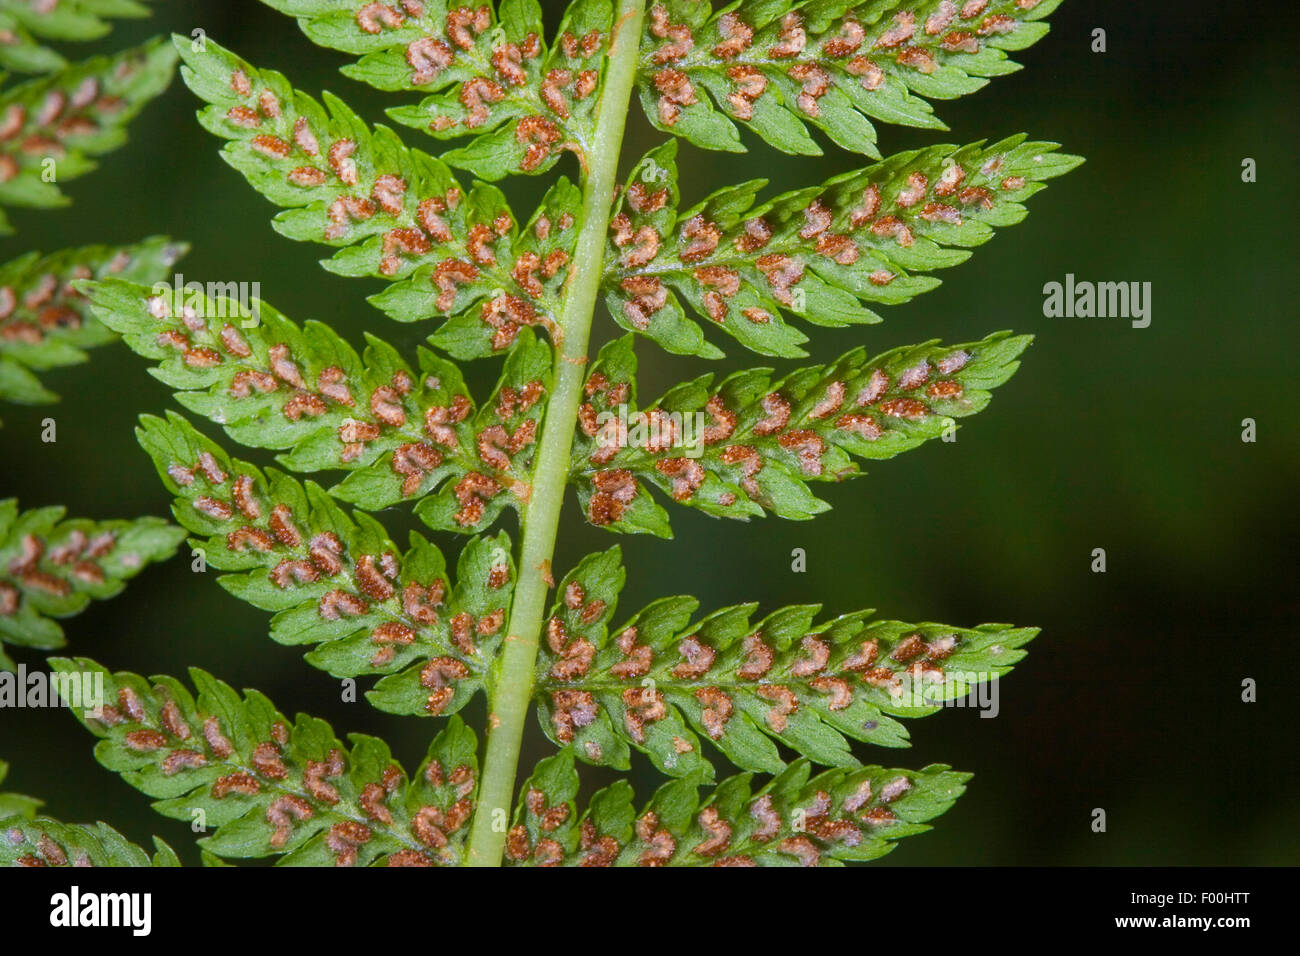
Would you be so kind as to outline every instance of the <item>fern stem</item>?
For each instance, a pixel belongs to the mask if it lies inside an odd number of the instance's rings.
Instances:
[[[605,244],[625,126],[636,71],[645,0],[620,0],[613,27],[599,116],[591,146],[584,159],[582,223],[573,258],[577,265],[560,322],[552,388],[538,449],[529,505],[524,515],[518,579],[499,672],[492,690],[488,741],[479,795],[466,857],[467,866],[496,866],[501,862],[506,836],[504,825],[493,826],[494,811],[510,811],[523,730],[529,715],[539,641],[551,579],[550,568],[571,458],[571,450],[583,386],[592,319],[598,298]]]

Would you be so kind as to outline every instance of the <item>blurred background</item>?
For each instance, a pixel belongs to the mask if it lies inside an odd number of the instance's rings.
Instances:
[[[951,133],[880,126],[882,152],[1028,132],[1089,160],[1029,202],[1030,216],[942,275],[945,285],[907,305],[884,309],[884,325],[817,332],[811,349],[820,362],[863,343],[873,352],[934,337],[959,343],[1005,328],[1037,335],[1019,373],[951,444],[932,442],[851,482],[817,489],[836,509],[814,522],[725,523],[674,508],[675,541],[622,538],[629,575],[622,616],[661,595],[695,593],[707,609],[758,598],[766,611],[788,603],[823,602],[828,616],[867,605],[892,618],[968,625],[997,620],[1043,628],[1026,659],[1002,685],[998,719],[954,709],[911,724],[911,751],[858,750],[863,760],[913,768],[940,760],[976,774],[967,793],[929,835],[905,841],[883,864],[1276,864],[1300,862],[1295,733],[1282,708],[1296,662],[1296,546],[1300,437],[1295,418],[1296,149],[1299,100],[1291,36],[1205,0],[1160,5],[1071,0],[1053,15],[1051,35],[1015,58],[1026,68],[938,111]],[[60,212],[13,211],[17,234],[0,241],[0,262],[25,252],[166,233],[194,244],[180,268],[188,279],[261,282],[262,296],[296,320],[323,319],[357,344],[368,329],[413,352],[434,325],[397,326],[363,301],[383,283],[327,276],[315,263],[327,250],[279,238],[268,225],[274,209],[218,158],[218,142],[193,121],[197,102],[179,80],[132,125],[132,143],[65,188],[76,204]],[[197,664],[238,687],[258,686],[286,712],[308,711],[330,719],[337,731],[382,734],[413,768],[436,726],[339,701],[337,683],[266,637],[267,615],[242,604],[180,559],[147,570],[123,595],[65,623],[72,650],[117,669],[178,674]],[[3,408],[0,495],[96,518],[167,514],[170,500],[132,434],[137,414],[179,407],[123,346],[95,351],[91,364],[44,376],[64,400],[55,408]],[[154,816],[145,798],[93,762],[90,737],[62,711],[0,711],[0,755],[14,763],[6,788],[46,798],[49,812],[66,820],[106,819],[137,841],[157,832],[197,862],[189,826]],[[396,101],[339,75],[346,56],[314,48],[290,20],[252,0],[172,0],[147,21],[121,23],[104,42],[64,50],[72,58],[195,27],[309,92],[335,91],[374,122]],[[711,155],[683,145],[684,203],[740,179],[762,176],[793,189],[862,164],[828,144],[824,158],[787,158],[748,136],[749,155]],[[1125,319],[1043,318],[1042,286],[1070,272],[1083,280],[1152,282],[1152,325],[1134,330]],[[647,398],[706,369],[643,343],[641,393]],[[612,537],[581,522],[572,497],[555,564],[559,572]],[[633,111],[624,167],[661,138]],[[398,541],[415,525],[405,508],[380,516]],[[543,183],[511,184],[516,210],[529,210]],[[719,337],[729,355],[716,372],[759,363]],[[524,769],[551,747],[531,726]],[[635,757],[638,793],[647,795],[657,778]],[[40,420],[57,418],[58,444],[40,443]],[[480,389],[496,377],[496,362],[471,367]],[[402,128],[406,143],[435,153],[439,144]],[[1240,701],[1245,677],[1258,681],[1258,704]],[[791,549],[806,549],[807,573],[791,572]],[[1106,549],[1107,573],[1090,572],[1093,548]],[[1257,160],[1258,182],[1241,182],[1243,158]],[[1107,810],[1107,833],[1091,832],[1092,809]],[[1092,30],[1107,30],[1107,53],[1091,53]],[[1258,441],[1242,443],[1242,419],[1257,422]],[[481,698],[464,716],[482,720]],[[603,317],[598,342],[615,328]],[[585,772],[590,787],[609,777]]]

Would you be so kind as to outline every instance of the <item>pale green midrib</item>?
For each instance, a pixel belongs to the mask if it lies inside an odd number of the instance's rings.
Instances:
[[[583,187],[582,227],[574,250],[575,280],[561,318],[553,382],[534,469],[530,501],[524,513],[517,585],[490,705],[488,739],[479,793],[465,863],[477,866],[500,866],[506,835],[504,826],[493,827],[495,811],[510,813],[522,735],[530,713],[536,658],[550,580],[550,565],[569,472],[571,452],[584,380],[590,331],[603,271],[603,258],[625,124],[635,77],[645,0],[620,0],[616,11],[600,109]]]

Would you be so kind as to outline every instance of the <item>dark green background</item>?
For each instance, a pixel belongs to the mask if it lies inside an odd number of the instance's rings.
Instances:
[[[930,835],[905,842],[889,863],[1292,864],[1300,858],[1294,726],[1282,709],[1295,678],[1297,448],[1295,311],[1297,95],[1293,38],[1252,4],[1250,16],[1217,3],[1069,3],[1054,15],[1051,35],[1016,58],[1027,68],[957,103],[937,104],[950,134],[882,127],[882,151],[1026,132],[1086,156],[1089,162],[1030,201],[1031,215],[943,275],[946,284],[867,328],[817,331],[813,354],[821,361],[864,342],[874,351],[930,338],[965,342],[1006,327],[1038,336],[1020,371],[954,444],[932,443],[847,484],[822,487],[836,510],[811,523],[728,524],[674,508],[675,542],[622,538],[629,575],[624,612],[666,593],[696,593],[707,608],[759,598],[766,608],[820,600],[831,614],[869,605],[901,620],[1006,621],[1043,627],[1026,660],[1003,684],[998,720],[955,709],[913,724],[911,751],[860,750],[863,759],[913,767],[940,760],[977,774],[967,794]],[[218,143],[194,123],[195,100],[179,81],[134,124],[131,143],[67,189],[76,205],[60,212],[14,212],[18,234],[0,242],[0,258],[92,242],[126,242],[160,231],[193,242],[186,278],[261,282],[263,297],[295,318],[326,320],[356,343],[367,328],[411,350],[432,328],[391,324],[363,301],[382,283],[327,276],[315,263],[326,250],[281,239],[268,225],[273,210],[217,157]],[[339,703],[336,683],[265,637],[267,619],[179,561],[148,570],[124,595],[67,623],[72,649],[114,667],[159,674],[201,665],[237,686],[259,686],[289,713],[302,709],[331,718],[337,730],[380,733],[414,766],[435,724]],[[97,518],[167,513],[169,499],[131,433],[137,414],[177,407],[136,356],[116,345],[96,352],[91,364],[47,376],[64,401],[54,409],[3,409],[0,494]],[[187,826],[153,816],[145,799],[93,762],[89,737],[62,712],[0,711],[0,754],[14,763],[11,788],[41,796],[65,820],[109,819],[136,840],[157,832],[195,857]],[[395,101],[338,75],[344,56],[313,48],[291,21],[251,0],[162,3],[153,21],[123,24],[95,49],[116,49],[158,32],[201,29],[259,65],[280,68],[303,90],[333,89],[374,121]],[[747,137],[753,151],[742,158],[683,148],[684,200],[754,175],[793,189],[861,164],[832,147],[824,158],[785,158]],[[1153,283],[1153,324],[1141,331],[1118,319],[1044,319],[1041,287],[1070,271],[1081,279]],[[643,396],[702,371],[702,363],[668,357],[642,343]],[[571,498],[555,566],[562,570],[612,537],[581,523]],[[623,166],[660,139],[635,113]],[[517,209],[528,209],[540,183],[511,186]],[[39,421],[57,417],[58,444],[41,444]],[[1260,703],[1240,702],[1242,678],[1258,680]],[[396,536],[412,523],[401,509],[383,517]],[[1258,183],[1241,183],[1242,157],[1258,160]],[[1090,573],[1091,549],[1106,548],[1108,573]],[[1093,27],[1108,30],[1108,52],[1089,52]],[[808,573],[790,572],[794,547],[807,549]],[[757,363],[720,339],[732,356],[719,369]],[[1258,422],[1258,443],[1240,441],[1244,417]],[[1095,807],[1108,811],[1107,833],[1089,829]],[[529,763],[549,747],[531,727]],[[438,145],[404,129],[406,142],[434,152]],[[471,375],[487,383],[497,363],[480,363]],[[654,778],[637,759],[640,793]],[[598,340],[610,337],[613,323],[600,316]]]

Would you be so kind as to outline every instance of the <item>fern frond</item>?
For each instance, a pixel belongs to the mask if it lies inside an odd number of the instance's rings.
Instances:
[[[563,581],[546,627],[535,689],[543,728],[560,745],[570,745],[585,762],[626,769],[631,746],[647,754],[660,770],[674,777],[696,774],[709,781],[714,773],[696,734],[705,736],[730,762],[747,771],[779,772],[785,765],[775,745],[778,741],[817,763],[830,766],[854,766],[846,737],[884,746],[907,747],[908,732],[895,718],[921,717],[967,695],[974,685],[1004,676],[1026,653],[1020,649],[1038,630],[991,623],[973,629],[873,620],[868,609],[816,624],[820,605],[789,606],[753,623],[754,604],[729,607],[696,619],[697,600],[679,596],[655,601],[618,628],[609,629],[624,577],[618,547],[586,557]]]
[[[783,518],[807,519],[831,507],[812,493],[808,483],[844,480],[860,473],[853,458],[888,459],[956,428],[955,419],[982,411],[992,398],[989,390],[1005,383],[1019,367],[1018,358],[1033,338],[999,331],[978,342],[945,346],[932,342],[894,349],[872,359],[859,347],[829,365],[800,368],[774,381],[771,368],[737,371],[715,386],[711,374],[677,386],[642,411],[636,404],[636,360],[629,335],[604,346],[588,377],[570,472],[589,522],[614,531],[672,536],[667,514],[647,489],[653,486],[675,501],[717,517],[746,519],[769,512]]]
[[[149,8],[136,0],[60,0],[54,3],[29,0],[0,0],[0,68],[25,73],[53,72],[66,66],[66,59],[39,41],[86,41],[100,38],[111,31],[111,18],[136,18],[149,16]]]
[[[865,349],[780,375],[765,367],[686,381],[639,409],[634,338],[643,334],[671,353],[719,359],[710,323],[763,356],[802,357],[807,337],[791,317],[829,327],[880,322],[873,305],[908,302],[1002,227],[1023,219],[1026,199],[1083,160],[1025,137],[909,151],[807,188],[764,198],[767,181],[741,182],[681,212],[675,137],[709,148],[741,151],[739,123],[789,153],[820,153],[815,127],[839,145],[879,159],[873,119],[941,129],[928,100],[958,97],[1017,67],[1005,54],[1036,42],[1058,0],[733,0],[571,0],[548,44],[540,1],[265,0],[317,42],[355,57],[342,72],[381,90],[423,94],[387,115],[456,148],[435,159],[325,93],[317,100],[212,42],[172,37],[203,126],[223,141],[220,154],[275,206],[278,233],[331,247],[328,272],[386,280],[370,302],[396,321],[441,320],[414,357],[369,334],[361,351],[321,322],[295,323],[263,302],[238,303],[228,287],[172,289],[100,275],[70,284],[188,408],[243,445],[271,450],[286,471],[342,473],[332,488],[233,458],[178,414],[142,418],[136,437],[155,462],[202,571],[211,563],[226,591],[273,615],[269,634],[336,678],[378,677],[366,697],[386,713],[450,718],[420,772],[408,778],[383,741],[356,735],[346,748],[324,722],[301,714],[292,725],[256,690],[240,695],[201,670],[190,671],[196,694],[172,678],[109,673],[86,658],[52,662],[106,683],[109,704],[77,715],[101,739],[95,753],[169,816],[217,828],[200,845],[205,866],[247,856],[311,865],[583,865],[833,865],[878,857],[953,804],[969,776],[936,764],[915,772],[859,765],[853,742],[908,747],[906,723],[987,688],[1020,661],[1037,630],[993,623],[971,628],[873,619],[870,609],[824,619],[819,605],[791,605],[758,618],[754,603],[701,614],[695,597],[664,597],[612,627],[625,576],[618,547],[586,556],[556,588],[551,569],[570,483],[590,524],[671,537],[668,512],[651,489],[715,517],[807,519],[829,508],[810,488],[949,433],[1010,378],[1031,338],[1000,332],[964,346],[928,342],[869,357]],[[576,761],[628,771],[635,749],[671,779],[639,812],[624,781],[597,793],[579,817]],[[416,532],[403,551],[370,512],[406,502],[429,528],[468,534],[453,578],[440,549]],[[550,171],[567,151],[577,156],[577,184],[559,176],[531,216],[516,216],[495,180]],[[630,99],[638,88],[652,123],[672,134],[617,185]],[[541,763],[515,800],[523,731],[532,711],[561,754]],[[453,361],[504,355],[493,394],[475,404],[460,370]],[[488,704],[483,780],[478,779],[475,738],[456,714],[482,689]],[[592,357],[591,322],[601,295],[626,334]],[[487,531],[508,507],[519,513],[520,542]],[[712,788],[717,753],[744,772]]]
[[[267,5],[298,18],[299,25],[315,43],[360,56],[359,62],[343,67],[342,73],[382,90],[430,93],[417,105],[387,110],[392,119],[440,139],[473,138],[469,145],[442,153],[445,162],[489,181],[514,174],[539,174],[551,168],[566,149],[574,152],[585,169],[592,144],[601,79],[614,10],[609,0],[581,0],[570,5],[551,45],[546,42],[538,0],[505,0],[498,4],[450,5],[442,1],[386,4],[325,0],[263,0]]]
[[[155,852],[152,856],[144,849],[132,843],[111,827],[102,822],[94,825],[67,824],[46,816],[36,816],[43,801],[17,794],[0,793],[0,866],[59,867],[111,866],[120,867],[178,867],[180,863],[171,847],[159,838],[154,838]],[[0,760],[0,784],[5,779],[10,765]]]
[[[0,866],[51,867],[180,867],[180,862],[172,848],[158,837],[154,838],[155,850],[153,854],[128,840],[110,826],[101,822],[93,825],[67,824],[48,817],[4,819],[0,817]]]
[[[44,804],[41,800],[20,794],[9,792],[0,792],[0,820],[16,816],[28,820],[33,819],[39,808]],[[3,783],[8,774],[9,765],[5,760],[0,760],[0,783]]]
[[[604,285],[608,309],[622,327],[652,338],[671,353],[720,356],[682,305],[760,355],[803,357],[806,336],[783,319],[783,311],[817,325],[834,327],[881,321],[864,303],[899,304],[941,284],[927,272],[960,264],[998,228],[1019,223],[1027,213],[1022,202],[1044,187],[1044,180],[1064,174],[1083,161],[1079,157],[1054,153],[1058,146],[1014,136],[995,144],[943,145],[897,154],[878,164],[754,205],[763,179],[721,190],[679,214],[675,140],[648,152],[634,171],[615,208],[605,260]]]
[[[745,124],[772,146],[788,153],[818,155],[823,152],[807,130],[811,124],[848,151],[879,157],[872,120],[932,129],[945,129],[927,99],[951,99],[979,90],[990,78],[1020,69],[1005,54],[1031,46],[1049,31],[1043,20],[1061,0],[872,0],[858,3],[851,0],[742,0],[719,8],[692,0],[666,0],[653,5],[646,19],[638,82],[644,113],[656,127],[709,149],[744,151],[735,122]]]
[[[807,760],[796,761],[756,792],[749,773],[719,782],[701,802],[698,779],[685,778],[668,782],[637,814],[631,786],[622,780],[594,794],[580,817],[575,803],[579,781],[571,748],[540,762],[524,786],[507,839],[506,862],[526,866],[829,866],[878,858],[893,850],[896,840],[930,830],[924,823],[944,813],[960,797],[970,776],[938,763],[915,772],[871,766],[827,771],[813,777]]]
[[[199,668],[189,672],[197,697],[176,679],[161,675],[148,680],[127,672],[111,673],[90,659],[50,659],[61,671],[103,680],[106,704],[98,718],[73,709],[79,720],[101,740],[95,747],[96,760],[157,802],[152,805],[162,816],[193,822],[201,810],[203,824],[216,830],[198,842],[209,853],[228,858],[279,857],[282,865],[440,865],[457,863],[466,824],[472,812],[477,778],[475,734],[454,717],[432,743],[416,775],[408,777],[382,740],[361,734],[350,735],[351,747],[344,747],[326,721],[300,714],[291,724],[263,694],[250,690],[241,695]]]
[[[521,230],[499,189],[480,183],[466,194],[444,162],[404,146],[390,129],[368,126],[340,100],[325,93],[325,109],[305,94],[295,91],[280,73],[257,70],[211,41],[203,52],[193,52],[187,39],[176,38],[186,64],[181,73],[193,92],[211,104],[199,114],[205,128],[228,141],[221,153],[263,196],[286,209],[275,217],[275,229],[290,238],[341,247],[323,266],[340,275],[380,277],[394,284],[369,300],[397,321],[414,321],[435,316],[455,317],[436,342],[459,358],[487,355],[509,348],[523,325],[553,327],[569,265],[580,195],[566,179],[555,183],[530,223]]]
[[[115,336],[92,316],[83,297],[71,285],[78,279],[112,277],[147,283],[161,280],[189,247],[164,237],[153,237],[137,244],[123,247],[93,246],[59,251],[46,257],[34,252],[0,266],[0,399],[30,404],[54,401],[57,397],[42,385],[34,373],[87,360],[86,349],[110,342]]]
[[[131,19],[148,17],[152,11],[142,0],[58,0],[52,3],[39,0],[0,0],[0,17],[19,25],[31,35],[58,42],[95,40],[110,32],[112,19]]]
[[[327,325],[313,321],[300,328],[266,303],[255,302],[251,310],[229,298],[210,299],[196,290],[155,289],[116,281],[87,284],[86,291],[99,317],[138,353],[159,363],[153,374],[174,389],[185,407],[223,425],[230,437],[251,447],[289,449],[279,460],[293,471],[344,469],[351,473],[330,493],[370,511],[423,497],[418,513],[433,528],[471,534],[489,527],[505,507],[520,508],[525,500],[551,373],[551,350],[528,329],[521,329],[491,399],[479,407],[471,400],[458,367],[426,350],[418,350],[418,369],[410,367],[393,347],[370,334],[362,357]]]
[[[158,518],[100,521],[64,519],[65,509],[55,506],[19,512],[16,499],[0,500],[0,642],[25,647],[48,649],[64,646],[63,630],[53,618],[65,618],[81,612],[91,600],[114,598],[146,565],[171,557],[184,532]],[[13,663],[0,649],[0,669],[12,669]]]
[[[147,103],[169,86],[177,54],[163,39],[157,39],[136,48],[74,64],[52,76],[32,80],[0,92],[0,206],[46,208],[68,204],[57,184],[82,175],[96,168],[92,158],[120,147],[126,140],[125,126]],[[12,231],[0,211],[0,234]]]
[[[365,513],[346,514],[320,486],[232,459],[175,413],[166,420],[145,416],[136,434],[176,500],[172,511],[212,566],[227,573],[218,580],[224,589],[260,609],[275,612],[270,637],[286,645],[319,644],[305,659],[337,677],[389,674],[369,695],[374,705],[390,712],[432,715],[456,712],[482,686],[488,666],[504,635],[503,625],[516,578],[507,535],[471,539],[460,556],[454,589],[449,581],[442,552],[416,533],[411,535],[411,548],[403,554],[380,524]]]

